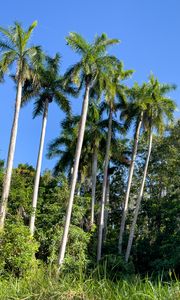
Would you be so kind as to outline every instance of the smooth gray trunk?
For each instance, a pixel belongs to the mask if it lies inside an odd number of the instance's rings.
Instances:
[[[105,202],[104,223],[104,227],[103,242],[105,242],[107,237],[108,222],[109,210],[109,203],[110,187],[110,183],[109,176],[106,177],[108,177],[107,180],[106,191]]]
[[[104,174],[103,181],[102,194],[101,207],[100,214],[99,229],[98,236],[97,255],[97,260],[98,262],[101,258],[102,246],[102,242],[104,223],[104,217],[105,203],[106,189],[107,179],[109,160],[109,156],[111,140],[112,130],[112,111],[111,109],[109,115],[108,134],[106,147],[106,151],[104,165]]]
[[[12,127],[11,132],[10,142],[9,146],[7,163],[6,168],[6,170],[4,178],[2,194],[0,208],[0,230],[3,230],[4,226],[5,219],[9,194],[11,181],[13,165],[14,157],[16,142],[18,127],[19,114],[21,105],[22,91],[22,84],[21,80],[19,80],[17,88],[16,101],[15,105],[15,109]]]
[[[91,204],[91,227],[94,223],[94,213],[95,201],[96,187],[97,171],[97,151],[96,146],[93,153],[92,162],[92,187]]]
[[[63,235],[59,252],[58,261],[58,263],[59,269],[63,263],[64,259],[67,242],[71,216],[72,212],[73,201],[74,199],[75,190],[77,179],[79,164],[81,153],[82,146],[84,137],[85,128],[87,116],[88,107],[89,101],[89,89],[90,89],[89,85],[87,85],[83,102],[79,130],[75,156],[74,163],[73,172],[70,191],[70,195],[66,214],[65,224],[64,228]]]
[[[142,111],[140,118],[140,120],[136,129],[136,133],[135,133],[133,150],[132,154],[131,165],[129,170],[129,174],[128,179],[127,188],[126,192],[124,205],[122,217],[121,221],[119,238],[118,245],[118,253],[120,254],[122,253],[122,249],[123,237],[125,228],[126,216],[127,218],[129,200],[130,192],[132,181],[134,171],[135,161],[137,153],[138,143],[139,139],[140,131],[142,124],[143,113]]]
[[[32,211],[30,221],[30,232],[33,237],[35,226],[35,217],[37,204],[39,185],[40,179],[40,175],[42,162],[42,158],[44,145],[46,129],[47,122],[48,110],[49,101],[47,99],[45,103],[43,118],[42,121],[42,125],[40,142],[38,155],[36,168],[36,172],[35,177],[33,194],[32,205]]]
[[[144,188],[146,176],[147,176],[147,171],[150,157],[152,146],[152,129],[150,129],[149,140],[148,152],[145,165],[143,177],[140,190],[137,201],[135,210],[134,215],[133,221],[131,226],[130,231],[129,237],[128,244],[125,257],[125,261],[128,262],[131,250],[132,244],[133,241],[135,228],[139,211],[141,202],[143,195]]]

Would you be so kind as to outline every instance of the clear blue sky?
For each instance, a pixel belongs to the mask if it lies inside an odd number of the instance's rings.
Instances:
[[[109,37],[118,38],[123,42],[113,49],[114,54],[118,56],[124,62],[125,68],[130,68],[136,70],[132,80],[141,83],[146,80],[151,71],[158,77],[161,82],[174,83],[178,84],[178,89],[170,95],[176,100],[176,102],[180,107],[180,40],[179,36],[180,22],[180,0],[91,0],[87,1],[81,0],[50,0],[31,0],[27,1],[23,0],[7,0],[1,1],[0,10],[0,26],[7,27],[17,20],[27,27],[33,20],[38,20],[38,26],[34,32],[32,39],[33,44],[41,44],[45,51],[52,55],[59,51],[62,56],[62,72],[71,64],[76,61],[77,58],[68,47],[65,42],[65,38],[71,30],[81,33],[87,40],[92,40],[95,34],[107,33]],[[32,121],[32,104],[30,104],[21,110],[16,150],[14,164],[16,166],[20,163],[28,163],[35,166],[37,156],[41,125],[41,118]],[[0,85],[0,159],[6,159],[13,114],[14,108],[15,90],[9,78],[3,85]],[[58,135],[60,122],[64,116],[54,103],[50,107],[46,138],[45,144],[47,145],[50,141]],[[43,169],[53,167],[55,162],[51,160],[47,160],[45,156],[46,150],[44,150]],[[81,99],[72,100],[73,111],[79,112],[81,104]],[[178,111],[175,116],[180,116]]]

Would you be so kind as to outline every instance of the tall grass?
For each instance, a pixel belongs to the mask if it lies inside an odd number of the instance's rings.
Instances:
[[[115,282],[113,282],[107,279],[97,279],[91,275],[88,279],[82,276],[77,279],[67,274],[58,279],[54,276],[50,276],[44,271],[40,270],[36,274],[18,279],[11,277],[6,278],[0,280],[0,300],[35,300],[33,299],[42,300],[81,300],[79,299],[88,300],[100,300],[98,299],[107,300],[151,300],[180,300],[180,283],[178,280],[170,282],[164,283],[159,280],[158,282],[153,284],[148,278],[143,280],[137,277],[130,280],[122,280]]]

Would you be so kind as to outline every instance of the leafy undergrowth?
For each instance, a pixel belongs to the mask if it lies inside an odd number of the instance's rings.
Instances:
[[[110,300],[147,300],[151,299],[156,300],[180,300],[180,281],[174,281],[165,283],[159,282],[153,284],[150,280],[146,279],[142,280],[137,277],[131,280],[124,280],[113,282],[107,279],[102,279],[98,280],[92,277],[85,279],[81,277],[78,279],[72,279],[72,275],[66,275],[58,279],[49,276],[43,272],[36,272],[38,273],[25,278],[16,279],[11,277],[7,278],[2,278],[0,282],[0,300],[31,300],[35,299],[40,300],[95,300],[103,299]]]

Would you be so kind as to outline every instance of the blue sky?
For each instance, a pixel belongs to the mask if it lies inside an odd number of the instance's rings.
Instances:
[[[78,59],[66,45],[65,38],[69,32],[74,31],[81,33],[87,39],[91,41],[96,34],[107,33],[109,37],[118,38],[121,40],[121,45],[113,47],[113,53],[116,55],[124,62],[125,68],[134,69],[135,73],[132,78],[131,82],[137,81],[141,83],[146,80],[151,71],[158,77],[161,82],[172,83],[176,83],[178,87],[176,91],[171,94],[180,108],[180,41],[179,36],[180,20],[179,16],[180,8],[180,0],[91,0],[87,1],[79,0],[74,1],[72,0],[52,0],[50,1],[36,0],[27,1],[21,0],[12,1],[8,0],[1,2],[0,13],[0,26],[7,27],[17,20],[27,27],[33,20],[38,20],[38,26],[35,30],[32,39],[33,44],[40,44],[48,54],[53,55],[58,51],[62,56],[62,73],[70,65]],[[33,102],[21,110],[14,165],[16,166],[20,163],[28,163],[35,166],[37,156],[41,126],[41,117],[32,121],[32,114]],[[15,89],[10,79],[7,79],[3,85],[0,85],[0,159],[6,159],[13,114],[14,109]],[[63,118],[63,115],[55,104],[50,105],[45,146],[54,138],[58,135],[60,122]],[[42,168],[53,168],[55,160],[47,160],[45,156],[47,150],[45,148]],[[73,112],[79,112],[81,107],[82,99],[72,99]],[[177,112],[175,117],[179,117],[179,112]]]

